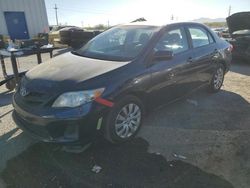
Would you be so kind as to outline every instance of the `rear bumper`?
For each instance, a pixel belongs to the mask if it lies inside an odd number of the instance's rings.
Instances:
[[[13,102],[14,110],[12,115],[15,122],[21,129],[29,134],[34,138],[41,141],[55,143],[83,143],[88,142],[93,139],[100,130],[101,125],[103,121],[102,120],[108,111],[107,107],[96,104],[87,104],[80,108],[84,109],[73,117],[72,116],[72,109],[68,109],[71,112],[67,113],[67,109],[63,111],[57,110],[55,109],[53,114],[47,115],[41,114],[37,115],[37,114],[33,112],[29,112],[23,109],[16,103],[15,98],[13,98]],[[94,108],[91,107],[94,105]],[[75,111],[79,112],[79,110]]]

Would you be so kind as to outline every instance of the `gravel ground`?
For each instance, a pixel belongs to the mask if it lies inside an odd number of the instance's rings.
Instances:
[[[59,146],[41,143],[37,143],[16,127],[11,117],[12,107],[10,103],[12,94],[7,92],[4,86],[0,86],[0,169],[2,173],[2,181],[0,178],[0,188],[3,180],[8,187],[172,187],[183,187],[187,188],[196,187],[226,188],[230,187],[239,188],[250,188],[250,77],[250,65],[241,63],[233,65],[231,71],[226,75],[225,82],[221,92],[214,94],[209,94],[203,89],[169,106],[159,109],[148,115],[137,138],[130,142],[119,146],[112,146],[104,141],[99,141],[84,153],[77,154],[64,153]],[[35,65],[35,56],[19,58],[20,67],[30,68]],[[96,164],[102,167],[101,172],[96,174],[90,170]],[[43,57],[44,61],[49,58],[45,53]]]

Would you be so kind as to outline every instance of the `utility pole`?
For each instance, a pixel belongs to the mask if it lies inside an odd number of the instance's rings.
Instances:
[[[56,21],[58,27],[58,22],[57,9],[58,9],[56,3],[54,9],[55,9]]]
[[[230,4],[228,12],[228,16],[232,15],[231,14],[231,6]]]
[[[174,20],[174,15],[172,13],[171,18],[171,20]]]

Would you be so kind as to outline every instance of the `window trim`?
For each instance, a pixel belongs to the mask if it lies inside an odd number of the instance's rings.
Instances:
[[[211,35],[211,31],[210,33],[207,29],[206,31],[207,31],[208,38],[210,35],[210,39],[211,38],[213,42],[209,44],[213,44],[216,43],[214,38],[212,34]]]

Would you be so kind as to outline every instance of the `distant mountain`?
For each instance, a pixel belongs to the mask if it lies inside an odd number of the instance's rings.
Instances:
[[[191,21],[202,23],[206,23],[217,22],[226,22],[226,19],[224,18],[217,18],[213,19],[209,18],[198,18],[200,19],[195,19]]]

